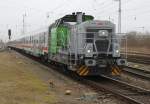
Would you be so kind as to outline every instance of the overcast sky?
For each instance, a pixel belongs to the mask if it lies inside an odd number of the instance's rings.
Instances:
[[[57,19],[67,14],[74,12],[80,11],[93,15],[96,19],[105,20],[109,20],[109,17],[111,18],[110,20],[113,21],[116,25],[118,22],[118,2],[113,0],[0,0],[0,38],[5,39],[5,41],[8,37],[7,36],[7,28],[11,28],[13,32],[13,38],[17,38],[21,36],[23,22],[23,14],[27,13],[26,14],[25,21],[26,29],[25,27],[26,33],[32,33],[35,31],[40,31],[47,26],[53,22]],[[122,32],[126,32],[134,30],[141,31],[141,32],[146,31],[150,31],[150,4],[150,0],[122,0]],[[142,28],[140,27],[144,27],[144,29]]]

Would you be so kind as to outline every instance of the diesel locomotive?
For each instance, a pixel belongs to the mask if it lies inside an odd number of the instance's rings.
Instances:
[[[9,42],[9,47],[16,49],[22,50],[27,53],[40,58],[44,61],[46,61],[61,64],[65,66],[66,66],[66,70],[70,70],[76,72],[78,75],[83,76],[91,76],[103,74],[112,75],[119,75],[121,71],[122,66],[126,65],[126,60],[121,58],[120,53],[120,49],[119,38],[117,38],[115,30],[115,24],[111,23],[110,21],[98,20],[94,20],[94,17],[90,15],[85,15],[85,13],[79,12],[75,13],[73,13],[69,15],[65,15],[65,16],[57,20],[46,29],[46,30],[36,34],[26,34],[29,35],[25,37],[20,39]]]

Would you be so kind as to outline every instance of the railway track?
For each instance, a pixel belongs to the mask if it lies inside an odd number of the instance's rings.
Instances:
[[[150,71],[148,71],[144,70],[131,67],[127,66],[121,70],[124,72],[132,75],[133,75],[137,77],[139,77],[143,79],[150,80]]]
[[[142,88],[136,87],[132,85],[126,83],[117,79],[112,78],[107,76],[100,76],[93,79],[92,77],[92,79],[88,77],[81,77],[76,74],[75,74],[71,72],[64,73],[64,71],[57,69],[59,68],[64,69],[60,66],[58,67],[48,64],[49,63],[44,63],[40,62],[40,60],[32,56],[26,54],[22,54],[45,65],[54,69],[68,77],[74,79],[72,80],[78,81],[78,82],[86,85],[97,91],[103,91],[111,94],[117,98],[118,98],[124,101],[129,103],[130,104],[149,104],[150,96],[150,91],[148,90],[146,90]]]
[[[128,52],[127,55],[127,61],[132,62],[144,64],[148,64],[149,66],[150,62],[150,54],[146,54],[142,53],[143,54],[139,53]],[[125,57],[125,53],[122,53],[122,56]]]
[[[95,88],[97,90],[103,90],[113,94],[115,94],[113,95],[127,101],[130,104],[149,104],[150,100],[150,91],[145,89],[134,86],[124,82],[120,80],[115,79],[107,76],[102,76],[101,77],[106,79],[104,81],[100,81],[97,79],[93,81],[94,80],[90,81],[92,80],[87,80],[83,79],[85,82],[86,83],[93,88]]]
[[[143,64],[148,65],[150,64],[150,54],[141,53],[135,52],[128,52],[128,56],[127,61],[132,62]],[[133,75],[137,77],[141,77],[139,78],[150,80],[150,71],[148,71],[144,70],[131,67],[127,66],[126,65],[124,69],[122,69],[123,72]]]
[[[145,53],[135,52],[127,52],[128,55],[132,55],[145,56],[150,56],[150,54],[149,53]],[[125,52],[121,52],[123,54],[127,54]]]
[[[145,64],[149,65],[150,63],[150,58],[144,57],[137,57],[133,56],[135,57],[131,56],[133,57],[129,57],[128,56],[127,61],[132,62],[143,64]]]

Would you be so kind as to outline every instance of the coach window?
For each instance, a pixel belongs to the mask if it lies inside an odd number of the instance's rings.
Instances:
[[[32,35],[31,37],[31,45],[32,43]]]
[[[25,43],[25,37],[24,39],[24,45]]]
[[[38,41],[39,39],[39,43],[41,43],[41,36],[39,36]]]
[[[32,43],[32,35],[31,37],[31,45]]]
[[[45,33],[44,31],[43,41],[45,44]]]
[[[43,43],[42,34],[40,37],[40,43]]]
[[[40,34],[39,39],[39,43],[42,43],[42,34]]]
[[[32,44],[33,42],[33,35],[32,37]]]
[[[31,43],[31,35],[30,37],[30,45]]]

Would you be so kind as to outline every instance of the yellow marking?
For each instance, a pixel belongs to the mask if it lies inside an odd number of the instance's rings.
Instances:
[[[80,76],[86,76],[89,72],[89,70],[87,66],[83,65],[76,71]]]
[[[115,66],[113,67],[112,68],[112,75],[120,75],[120,71],[121,72],[119,68],[120,67]]]
[[[80,67],[78,71],[77,69],[77,73],[81,73],[79,72],[82,71],[82,70],[85,66],[84,65]]]
[[[85,74],[83,73],[87,71],[87,67],[85,67],[80,73],[80,75],[81,75]]]
[[[116,66],[116,68],[120,75],[121,72],[121,69],[120,68]]]
[[[114,71],[113,73],[112,71],[112,75],[115,75]]]
[[[89,70],[88,70],[82,75],[85,76],[89,73]]]
[[[118,73],[117,69],[114,69],[115,74],[118,75],[119,75],[119,71]]]
[[[111,67],[112,71],[112,75],[115,75],[114,71],[114,67]]]

